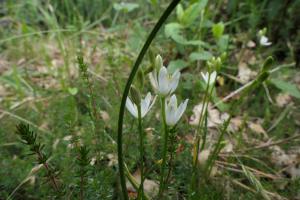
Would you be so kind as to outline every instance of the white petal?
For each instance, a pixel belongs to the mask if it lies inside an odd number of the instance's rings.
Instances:
[[[168,86],[169,86],[168,73],[166,68],[164,67],[163,66],[160,70],[158,80],[159,92],[163,95],[167,95],[169,91]]]
[[[148,112],[148,108],[147,103],[145,100],[141,100],[141,117],[143,118],[146,114]]]
[[[170,86],[170,93],[173,93],[176,89],[178,85],[181,73],[178,71],[177,71],[172,75],[172,79],[170,83],[170,84],[169,88]]]
[[[169,102],[169,106],[174,106],[177,110],[177,98],[175,94],[173,94],[170,99]]]
[[[151,100],[152,96],[150,92],[148,92],[144,100],[146,102],[147,108],[149,107]]]
[[[188,99],[187,99],[182,103],[180,104],[177,110],[176,115],[176,124],[182,116],[184,112],[186,109],[188,101]]]
[[[155,96],[152,101],[151,105],[148,107],[148,111],[151,109],[154,104],[156,100],[157,96]]]
[[[157,90],[158,90],[158,84],[157,77],[157,73],[155,70],[149,74],[149,76],[150,82],[154,89]]]
[[[268,38],[265,36],[261,36],[260,40],[260,44],[263,46],[268,46],[272,44],[271,42],[268,42]]]
[[[176,115],[175,117],[176,112],[175,107],[169,104],[168,105],[166,108],[166,121],[167,125],[171,126],[175,125],[176,121],[175,121],[176,119]]]
[[[210,76],[210,84],[209,82],[210,85],[214,84],[214,83],[216,79],[217,75],[216,71],[215,71],[211,73]]]
[[[151,94],[152,93],[148,92],[144,100],[143,98],[141,101],[141,116],[142,118],[146,115],[149,110],[149,107],[151,99]]]
[[[136,118],[138,118],[138,113],[137,106],[131,102],[133,101],[129,100],[131,99],[127,97],[126,103],[126,107],[131,114]]]
[[[201,74],[206,84],[207,82],[208,84],[208,73],[205,74],[201,72]]]
[[[167,105],[166,106],[166,121],[167,125],[172,126],[176,124],[176,117],[177,103],[177,99],[175,95],[172,95]]]

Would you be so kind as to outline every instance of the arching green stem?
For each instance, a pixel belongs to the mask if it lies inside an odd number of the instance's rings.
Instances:
[[[132,83],[140,64],[142,61],[151,43],[162,26],[163,24],[171,13],[175,8],[180,1],[181,0],[173,0],[160,18],[148,37],[142,49],[139,54],[137,59],[133,67],[126,84],[123,94],[120,107],[118,123],[118,137],[117,141],[118,145],[118,163],[119,167],[120,179],[123,195],[124,200],[128,200],[129,198],[127,192],[125,176],[124,169],[123,148],[122,149],[123,142],[122,138],[123,126],[123,121],[125,109],[125,105],[128,94]]]

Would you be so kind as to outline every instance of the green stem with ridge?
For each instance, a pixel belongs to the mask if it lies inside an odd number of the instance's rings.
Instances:
[[[165,180],[164,182],[166,164],[167,156],[168,143],[169,133],[168,127],[166,123],[166,119],[165,104],[165,97],[161,97],[161,105],[163,124],[164,133],[163,134],[163,142],[162,159],[161,169],[160,182],[159,192],[158,195],[159,197],[163,195],[163,192],[165,188]]]
[[[129,200],[128,194],[127,192],[125,174],[124,168],[123,147],[123,123],[125,108],[126,101],[131,85],[140,65],[146,53],[157,33],[159,31],[163,24],[171,13],[175,8],[180,1],[181,0],[173,0],[169,5],[163,14],[158,21],[148,37],[142,49],[139,54],[137,59],[133,67],[126,84],[122,97],[119,114],[118,125],[118,137],[117,141],[118,147],[118,163],[119,167],[120,179],[122,190],[124,200]]]
[[[195,138],[194,149],[193,164],[193,169],[191,183],[191,194],[196,194],[196,188],[198,176],[198,159],[200,147],[200,130],[202,129],[202,125],[204,117],[204,110],[206,110],[208,106],[209,101],[209,97],[210,97],[214,87],[209,85],[210,79],[210,75],[212,74],[209,74],[208,83],[206,83],[207,85],[205,92],[205,95],[203,99],[202,110],[201,108],[200,116],[198,124],[196,131]],[[202,143],[201,150],[203,150],[205,143],[204,144],[205,139],[204,137],[203,145]]]
[[[144,193],[144,160],[144,134],[142,128],[142,122],[141,109],[141,105],[139,105],[138,108],[138,125],[140,144],[139,148],[140,152],[140,160],[141,164],[140,169],[140,183],[138,195],[138,199],[143,199]]]

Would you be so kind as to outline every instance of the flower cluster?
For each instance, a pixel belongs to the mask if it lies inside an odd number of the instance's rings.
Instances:
[[[155,91],[160,97],[164,98],[170,96],[176,89],[178,85],[181,74],[178,70],[171,74],[169,73],[167,69],[163,64],[162,59],[159,54],[156,58],[156,69],[150,74],[149,78],[152,85]],[[169,100],[165,102],[166,122],[168,126],[175,126],[183,114],[187,107],[188,99],[186,100],[178,106],[177,103],[177,99],[175,95],[172,95]],[[140,101],[140,105],[138,105],[129,98],[127,97],[126,106],[130,113],[136,118],[138,118],[138,106],[140,106],[141,112],[141,116],[142,118],[147,114],[154,104],[156,97],[152,98],[152,96],[149,91],[146,97]],[[150,102],[153,98],[152,103]]]

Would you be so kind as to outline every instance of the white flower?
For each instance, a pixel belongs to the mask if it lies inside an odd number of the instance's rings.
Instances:
[[[260,44],[263,46],[269,46],[273,43],[271,42],[269,42],[267,37],[263,35],[260,37]]]
[[[164,67],[161,67],[159,72],[158,75],[155,69],[150,75],[150,81],[154,88],[158,93],[159,94],[165,96],[174,92],[176,89],[177,88],[180,77],[181,74],[180,74],[179,70],[176,70],[172,75],[168,73],[167,68],[163,66]]]
[[[172,95],[168,103],[166,101],[166,106],[165,110],[166,114],[166,121],[167,125],[172,126],[174,126],[179,120],[183,114],[186,109],[188,101],[188,99],[187,99],[177,107],[177,99],[175,95]]]
[[[217,75],[216,71],[214,71],[214,73],[213,71],[210,75],[207,71],[206,74],[203,74],[201,71],[201,74],[206,84],[213,85],[216,79]]]
[[[149,91],[144,99],[141,99],[141,116],[142,118],[147,114],[154,104],[156,99],[156,95],[154,98],[151,103],[152,96],[150,92]],[[126,103],[126,107],[131,114],[136,118],[138,118],[138,108],[136,104],[132,102],[130,98],[127,97]]]

